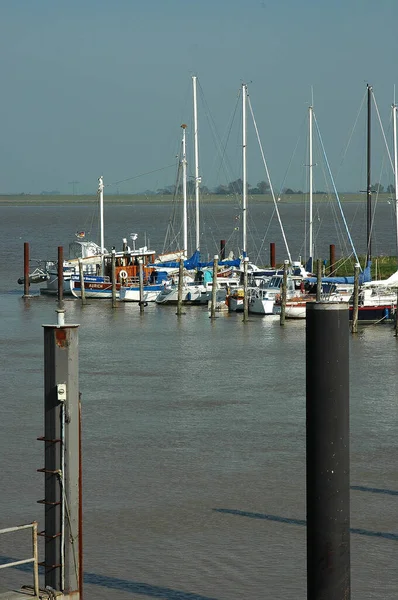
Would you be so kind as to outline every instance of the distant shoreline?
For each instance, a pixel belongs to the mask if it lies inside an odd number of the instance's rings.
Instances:
[[[98,199],[96,195],[36,195],[22,194],[20,195],[0,195],[0,205],[15,206],[37,206],[41,205],[46,206],[80,204],[80,205],[97,203]],[[118,205],[147,204],[165,204],[173,202],[173,196],[169,195],[106,195],[104,201],[107,205],[112,204]],[[234,202],[240,196],[204,195],[200,199],[201,203],[223,203]],[[342,202],[366,202],[366,194],[344,193],[338,196]],[[280,195],[279,202],[284,203],[301,202],[308,198],[308,194]],[[272,195],[249,195],[249,203],[258,203],[263,202],[268,203],[273,202]],[[314,202],[319,202],[333,196],[325,194],[314,194]],[[379,199],[389,199],[391,194],[378,194]],[[194,202],[193,198],[190,202]]]

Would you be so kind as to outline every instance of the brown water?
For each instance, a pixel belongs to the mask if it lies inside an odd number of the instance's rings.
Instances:
[[[258,600],[263,597],[284,600],[306,598],[305,547],[305,381],[305,323],[289,323],[282,329],[274,318],[253,318],[245,325],[240,315],[226,315],[210,321],[206,311],[192,306],[179,321],[173,308],[151,305],[141,317],[135,305],[121,305],[113,312],[108,302],[94,301],[83,309],[78,301],[66,302],[66,322],[79,323],[80,383],[83,404],[84,562],[86,599]],[[0,287],[2,390],[0,429],[1,465],[0,528],[38,519],[43,530],[43,508],[35,502],[43,497],[43,476],[35,470],[43,466],[43,448],[36,438],[43,434],[43,323],[55,322],[55,300],[42,297],[23,302],[16,280],[22,273],[22,242],[30,240],[32,256],[56,256],[56,246],[66,245],[74,231],[84,228],[82,217],[88,207],[39,207],[1,207],[0,240],[2,255]],[[398,478],[396,470],[397,442],[397,340],[390,325],[366,328],[350,343],[351,461],[352,509],[351,522],[352,598],[395,600],[397,585],[398,531],[396,526]],[[106,217],[109,247],[131,231],[146,232],[156,250],[162,242],[170,207],[146,206],[114,206]],[[206,241],[211,256],[220,239],[228,239],[227,225],[236,218],[224,204],[207,218]],[[300,250],[303,206],[290,207],[287,229],[294,253]],[[0,557],[25,557],[29,545],[1,536]],[[0,571],[0,590],[30,582],[31,576],[13,569]],[[380,232],[392,228],[387,208]],[[277,241],[277,255],[284,258],[275,227],[270,241]],[[382,236],[386,254],[395,237]],[[331,241],[332,223],[325,235],[325,251]],[[258,230],[262,219],[267,208],[259,205]]]

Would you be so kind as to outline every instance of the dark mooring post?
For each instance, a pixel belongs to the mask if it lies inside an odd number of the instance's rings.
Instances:
[[[347,303],[309,302],[306,309],[306,457],[307,543],[307,600],[350,600],[350,559],[349,444],[349,315]]]
[[[276,259],[275,244],[276,243],[272,242],[270,244],[270,264],[271,268],[275,269],[276,267]]]
[[[330,276],[334,276],[335,272],[335,265],[336,261],[335,256],[335,245],[333,244],[331,244],[329,249],[330,253],[330,257],[329,264],[330,262],[329,269],[329,274]]]
[[[81,530],[81,497],[80,490],[81,468],[80,445],[80,423],[78,379],[78,325],[61,325],[44,325],[44,384],[45,434],[43,439],[45,443],[45,466],[43,470],[45,477],[45,498],[42,502],[45,508],[45,584],[58,592],[73,593],[76,600],[80,598],[81,581],[79,576],[82,557],[80,540]]]
[[[23,297],[29,297],[29,284],[30,286],[29,277],[30,264],[29,247],[29,243],[25,242],[24,245],[24,292]]]
[[[226,242],[225,240],[221,240],[220,243],[220,259],[221,261],[225,260],[225,254]]]

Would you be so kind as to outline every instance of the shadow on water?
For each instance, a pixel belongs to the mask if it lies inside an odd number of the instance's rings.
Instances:
[[[290,518],[281,516],[262,513],[258,513],[245,511],[235,509],[217,508],[212,509],[216,512],[249,518],[266,520],[285,524],[305,526],[307,520]],[[350,533],[371,537],[383,538],[394,541],[398,541],[398,534],[389,532],[380,532],[356,528],[351,528]]]
[[[124,591],[133,594],[141,594],[149,597],[167,600],[218,600],[214,597],[210,597],[190,592],[185,592],[164,587],[158,586],[112,577],[94,574],[95,573],[84,573],[84,584],[91,585],[96,585],[102,587],[119,591]],[[26,564],[16,566],[12,568],[25,572],[32,572],[32,565]],[[15,561],[17,559],[7,556],[0,556],[0,564],[4,564]],[[44,571],[40,566],[40,572],[44,574]]]

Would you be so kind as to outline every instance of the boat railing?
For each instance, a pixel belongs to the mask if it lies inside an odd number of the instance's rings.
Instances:
[[[38,552],[38,534],[37,529],[38,525],[36,521],[32,522],[33,523],[2,529],[0,529],[0,534],[9,533],[28,529],[32,529],[32,537],[33,557],[16,561],[4,563],[0,565],[0,570],[9,567],[13,567],[24,564],[33,563],[33,583],[34,597],[39,598],[39,593]]]

